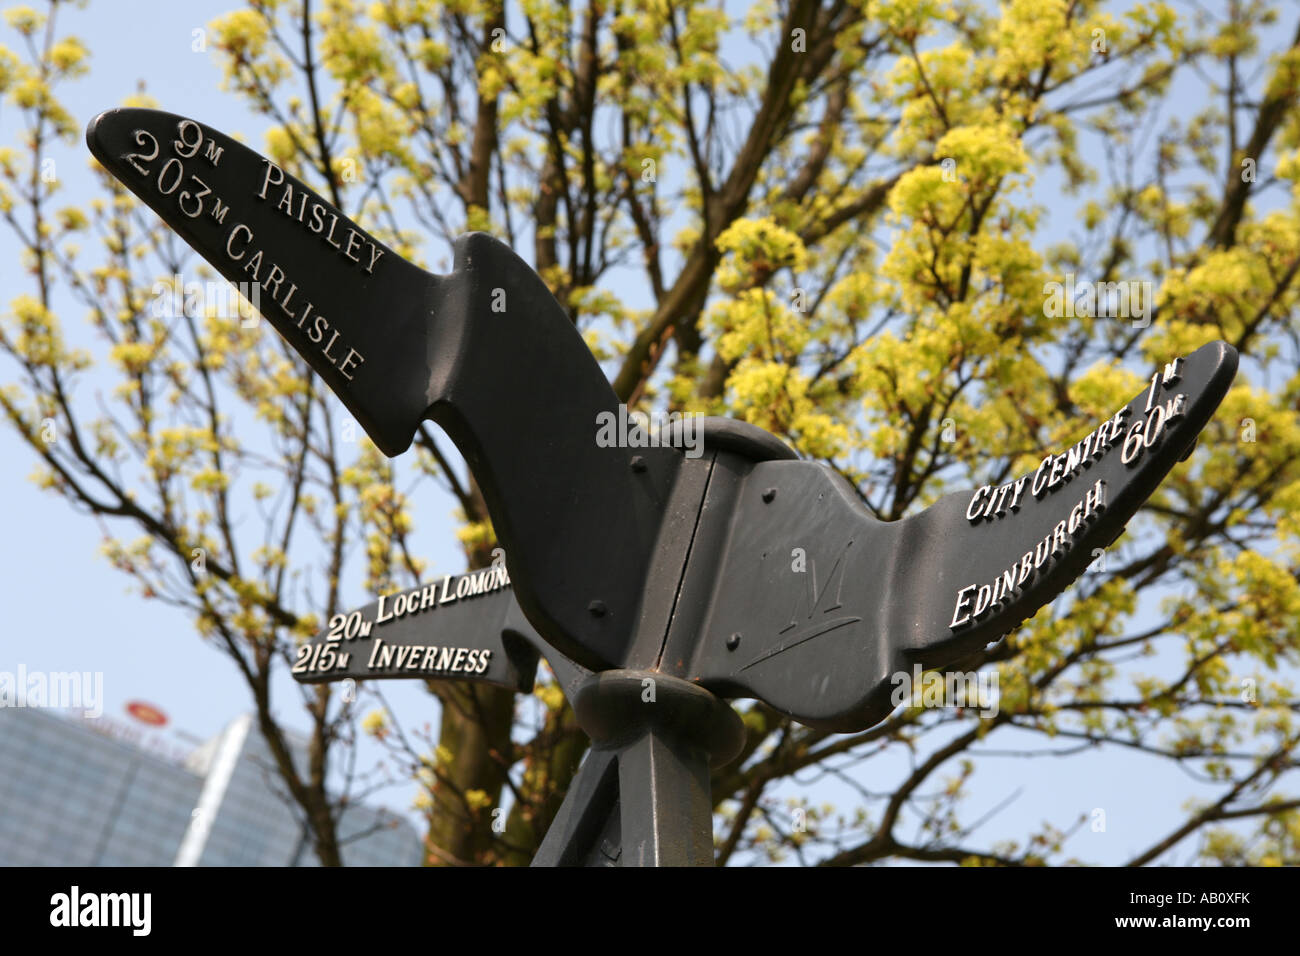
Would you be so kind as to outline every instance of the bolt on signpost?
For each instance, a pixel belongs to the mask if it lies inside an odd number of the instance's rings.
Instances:
[[[949,667],[1008,633],[1069,586],[1116,537],[1173,466],[1186,457],[1235,376],[1237,353],[1224,342],[1211,343],[1156,370],[1145,390],[1108,418],[1081,426],[1077,440],[1010,481],[944,497],[916,516],[890,523],[871,517],[843,478],[752,425],[716,418],[682,422],[637,442],[597,442],[596,425],[620,415],[617,398],[575,328],[539,277],[505,245],[482,233],[457,239],[452,273],[435,276],[409,263],[273,162],[206,125],[161,111],[122,108],[99,115],[86,131],[93,155],[231,282],[257,283],[263,316],[307,360],[386,455],[400,455],[426,418],[442,426],[461,451],[479,484],[506,555],[506,565],[429,583],[337,617],[299,652],[292,671],[300,681],[435,677],[485,681],[523,691],[531,687],[539,653],[549,661],[593,746],[536,857],[535,865],[709,865],[713,859],[709,768],[736,759],[744,731],[727,698],[756,698],[803,724],[845,733],[867,728],[892,712],[890,674]],[[683,431],[699,425],[703,452]]]

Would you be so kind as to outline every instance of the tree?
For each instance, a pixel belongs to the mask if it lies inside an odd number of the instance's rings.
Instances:
[[[1007,739],[1026,754],[1120,747],[1184,767],[1217,788],[1130,860],[1151,863],[1174,847],[1229,864],[1300,860],[1300,801],[1288,789],[1296,767],[1295,693],[1286,679],[1300,641],[1300,420],[1295,274],[1300,267],[1300,23],[1283,36],[1268,3],[1234,0],[1214,15],[1140,2],[1117,14],[1080,0],[781,0],[744,11],[697,2],[596,3],[253,0],[211,26],[232,92],[271,124],[264,151],[415,262],[441,253],[464,230],[488,229],[530,259],[586,337],[628,407],[732,415],[760,425],[844,474],[876,516],[896,521],[950,491],[1020,475],[1137,393],[1150,367],[1221,337],[1242,352],[1242,372],[1192,457],[1172,473],[1126,534],[1062,600],[965,665],[998,674],[997,712],[903,706],[870,731],[838,736],[794,725],[762,704],[741,703],[748,736],[743,758],[714,777],[719,862],[782,856],[842,865],[892,859],[1022,865],[1064,860],[1064,841],[1086,818],[1053,819],[1012,842],[979,843],[963,807],[981,746]],[[346,416],[278,336],[222,317],[152,317],[146,292],[157,277],[196,271],[185,248],[111,180],[89,208],[59,208],[39,166],[47,142],[79,133],[54,91],[86,70],[87,49],[56,31],[57,2],[7,11],[22,48],[0,52],[0,89],[26,122],[23,143],[0,154],[0,214],[25,248],[28,290],[11,299],[0,343],[18,375],[0,401],[45,468],[41,483],[113,530],[107,554],[151,596],[190,609],[199,633],[226,649],[249,684],[264,733],[324,863],[338,863],[337,807],[325,784],[354,714],[327,685],[303,693],[313,729],[309,770],[294,769],[269,703],[269,678],[298,640],[344,606],[348,544],[365,541],[365,589],[375,595],[416,584],[424,565],[410,547],[409,481],[438,482],[460,505],[467,564],[485,566],[495,543],[480,492],[429,429],[401,461],[340,439]],[[381,716],[369,726],[410,754],[428,782],[429,863],[526,863],[558,807],[586,744],[556,686],[543,682],[527,714],[509,692],[430,681],[441,719],[428,753]],[[99,412],[79,385],[96,360],[65,338],[56,289],[91,310],[75,340],[97,343],[118,388]],[[862,805],[837,809],[779,800],[781,784],[808,767],[856,785]],[[886,793],[859,783],[902,752],[912,759]],[[238,515],[264,514],[264,540],[237,533]],[[1048,242],[1049,209],[1078,215]],[[96,265],[83,265],[75,242],[96,242]],[[488,811],[511,803],[503,834]]]

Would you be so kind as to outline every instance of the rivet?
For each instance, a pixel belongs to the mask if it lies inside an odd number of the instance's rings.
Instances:
[[[762,495],[762,500],[766,503],[772,502],[776,496],[777,492],[777,488],[767,488]]]
[[[726,646],[729,651],[734,651],[739,647],[741,639],[741,633],[733,633],[726,639]]]
[[[647,471],[647,465],[643,456],[637,455],[632,457],[630,462],[632,470],[639,473]]]
[[[607,608],[603,601],[598,599],[590,602],[588,606],[588,610],[594,617],[603,617],[607,612]]]

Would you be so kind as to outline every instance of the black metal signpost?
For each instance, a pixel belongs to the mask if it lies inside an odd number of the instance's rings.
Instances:
[[[550,662],[593,745],[534,864],[707,865],[713,862],[709,768],[736,758],[744,740],[740,721],[726,699],[755,697],[804,724],[845,732],[867,728],[891,712],[891,674],[949,667],[1006,634],[1064,590],[1113,541],[1171,468],[1186,456],[1232,382],[1238,357],[1220,341],[1155,369],[1143,393],[1014,480],[947,496],[913,518],[887,523],[871,518],[843,478],[751,425],[715,418],[678,422],[679,433],[647,434],[635,425],[620,446],[596,441],[597,426],[621,414],[616,397],[582,339],[539,277],[508,248],[484,233],[459,238],[450,275],[432,275],[407,262],[273,162],[204,124],[159,111],[122,108],[99,115],[86,131],[93,154],[229,280],[259,285],[264,318],[312,365],[386,455],[402,454],[422,420],[432,419],[450,435],[480,483],[507,565],[431,583],[336,618],[300,652],[293,671],[300,681],[448,676],[528,690],[539,652]],[[695,425],[703,454],[684,454]]]

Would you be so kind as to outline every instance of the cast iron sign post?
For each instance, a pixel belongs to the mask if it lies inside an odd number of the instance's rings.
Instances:
[[[1068,587],[1118,534],[1175,463],[1185,458],[1236,374],[1236,352],[1218,341],[1154,370],[1146,389],[1110,417],[1082,426],[1074,444],[1045,456],[1035,469],[1000,484],[949,495],[915,516],[888,524],[870,516],[846,481],[756,427],[725,419],[688,419],[654,435],[631,423],[577,331],[539,277],[507,247],[484,233],[457,239],[452,273],[434,276],[409,263],[273,162],[204,124],[160,111],[120,108],[92,120],[86,140],[98,160],[230,281],[258,287],[262,314],[318,373],[387,456],[405,452],[422,420],[431,419],[449,433],[481,486],[507,565],[425,585],[338,617],[299,654],[294,675],[304,681],[407,676],[484,680],[520,690],[530,688],[538,652],[549,660],[593,745],[534,863],[709,864],[713,859],[709,767],[735,759],[745,735],[728,698],[755,697],[804,724],[844,732],[865,729],[891,712],[891,674],[948,667],[1003,636]],[[623,442],[597,442],[598,428],[617,419],[626,429]]]

